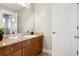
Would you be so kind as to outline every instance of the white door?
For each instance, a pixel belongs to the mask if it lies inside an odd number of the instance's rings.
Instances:
[[[62,3],[64,4],[60,3],[59,3],[57,4],[52,4],[52,30],[53,34],[52,34],[53,48],[53,55],[67,55],[65,56],[72,55],[77,55],[77,39],[74,38],[75,35],[77,35],[77,4],[73,4],[69,3],[68,4],[66,3]]]
[[[77,19],[78,29],[77,34],[78,38],[74,38],[77,40],[77,44],[78,54],[79,57],[79,4],[77,4],[77,17],[78,21]]]

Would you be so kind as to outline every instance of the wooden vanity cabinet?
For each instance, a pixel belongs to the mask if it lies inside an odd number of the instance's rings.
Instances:
[[[30,56],[35,56],[39,55],[38,52],[37,47],[34,46],[36,45],[31,45],[30,52]]]
[[[30,39],[23,42],[23,47],[26,47],[31,45],[31,40],[33,39]]]
[[[11,56],[21,56],[22,54],[22,43],[18,43],[10,46],[9,45],[10,49],[9,51],[13,51],[12,52],[6,55]]]
[[[23,56],[29,56],[30,54],[30,49],[31,41],[32,39],[28,40],[27,40],[23,42]]]
[[[22,56],[22,49],[20,49],[18,50],[13,52],[7,55],[8,56]]]
[[[23,56],[30,56],[30,46],[26,47],[24,47],[23,50]]]
[[[22,48],[22,44],[20,43],[16,44],[15,44],[8,46],[1,48],[0,49],[0,56],[5,56],[10,54],[16,51],[17,51],[17,50]]]
[[[43,45],[43,36],[39,36],[41,37],[32,38],[34,39],[30,41],[32,41],[30,50],[30,54],[31,56],[35,56],[39,55],[42,51]]]
[[[0,56],[35,56],[39,55],[42,51],[43,45],[43,36],[39,36],[37,37],[23,41],[23,42],[18,43],[8,46],[1,48],[0,49]]]
[[[4,48],[0,48],[0,56],[4,56],[10,53],[11,52],[9,47],[5,48],[4,46]]]
[[[36,37],[29,40],[23,43],[23,46],[25,46],[23,49],[23,56],[35,56],[39,55],[42,51],[43,45],[43,36],[38,36],[40,37]]]

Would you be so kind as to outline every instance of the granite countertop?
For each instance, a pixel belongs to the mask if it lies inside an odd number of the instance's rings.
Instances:
[[[1,40],[0,43],[0,48],[4,47],[17,43],[27,40],[31,39],[35,37],[37,37],[43,35],[43,33],[35,33],[34,35],[30,35],[22,34],[16,34],[8,35],[4,35],[2,42]]]

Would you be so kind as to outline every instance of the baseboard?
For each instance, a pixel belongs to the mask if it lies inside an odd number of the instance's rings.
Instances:
[[[43,49],[43,52],[45,52],[51,55],[52,55],[52,50],[47,49]]]

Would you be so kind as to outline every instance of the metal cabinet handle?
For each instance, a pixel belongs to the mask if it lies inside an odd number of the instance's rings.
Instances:
[[[9,49],[12,51],[13,49],[14,48]]]

